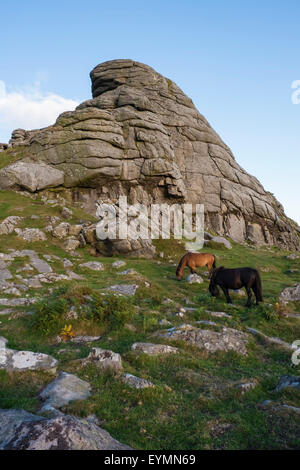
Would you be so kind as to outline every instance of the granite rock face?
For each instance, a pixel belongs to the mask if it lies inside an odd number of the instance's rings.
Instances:
[[[10,145],[24,144],[24,158],[18,165],[29,164],[46,165],[54,170],[51,186],[60,185],[68,188],[74,200],[80,202],[83,208],[95,214],[97,201],[115,203],[120,195],[128,196],[128,204],[141,203],[146,204],[184,202],[204,204],[206,228],[214,231],[220,236],[226,235],[238,242],[248,240],[257,244],[274,244],[294,250],[300,249],[296,226],[286,217],[282,206],[270,193],[266,192],[258,180],[238,165],[231,151],[196,108],[193,103],[174,82],[164,77],[148,66],[131,60],[113,60],[101,64],[94,68],[91,73],[93,99],[84,102],[74,111],[61,114],[54,125],[42,130],[13,134]],[[0,171],[0,181],[8,182],[3,176],[9,171],[7,167]],[[39,184],[35,189],[31,183],[27,186],[30,191],[41,189]]]

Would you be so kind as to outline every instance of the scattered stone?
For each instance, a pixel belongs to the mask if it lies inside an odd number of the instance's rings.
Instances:
[[[0,369],[4,369],[10,371],[35,370],[45,370],[55,373],[57,364],[57,360],[51,356],[41,353],[37,353],[29,351],[18,351],[10,349],[0,349]]]
[[[123,444],[112,438],[110,434],[93,423],[89,420],[76,418],[68,415],[59,416],[49,419],[28,413],[23,410],[0,410],[0,419],[2,424],[0,438],[0,448],[7,450],[133,450],[128,446]]]
[[[188,275],[186,279],[188,283],[201,283],[203,282],[203,278],[199,275],[195,273],[193,274]]]
[[[82,226],[78,224],[76,225],[70,225],[69,230],[69,235],[71,236],[78,237],[80,234],[82,230]],[[84,238],[82,235],[82,240],[84,241],[83,246],[86,244],[84,240]],[[79,242],[81,239],[80,237]]]
[[[144,353],[148,355],[155,355],[162,354],[177,353],[179,349],[168,345],[161,344],[145,343],[141,342],[137,342],[132,345],[131,349],[134,351],[140,352]]]
[[[63,264],[65,268],[71,268],[73,265],[73,263],[69,260],[66,258],[63,259]]]
[[[74,238],[68,238],[64,243],[64,249],[69,252],[74,252],[80,245],[80,243],[78,239]]]
[[[195,322],[198,324],[204,324],[212,326],[219,326],[218,324],[212,321],[206,320],[200,320]]]
[[[61,211],[61,216],[65,219],[72,219],[73,215],[72,209],[71,211],[69,208],[65,207],[63,207]]]
[[[6,347],[7,342],[8,344],[8,340],[2,336],[0,336],[0,349],[5,349]]]
[[[81,344],[86,343],[93,342],[97,341],[101,339],[101,336],[77,336],[73,338],[72,337],[71,342],[78,344]]]
[[[187,324],[185,324],[178,327],[172,328],[164,332],[159,333],[159,337],[167,338],[173,340],[182,340],[188,343],[196,346],[200,349],[204,349],[211,353],[218,351],[235,351],[240,354],[247,356],[247,351],[246,347],[248,342],[248,335],[240,331],[223,326],[221,332],[217,332],[212,330],[205,330],[199,329]]]
[[[205,312],[210,315],[214,317],[220,317],[220,318],[222,317],[231,318],[232,316],[224,312],[215,312],[207,310]]]
[[[18,216],[10,216],[6,218],[0,223],[0,235],[7,235],[13,233],[13,232],[15,229],[16,225],[17,225],[21,222],[23,218]]]
[[[121,380],[130,386],[137,389],[141,389],[145,388],[154,387],[154,385],[152,382],[142,378],[140,378],[128,373],[125,373],[121,378]]]
[[[119,275],[138,275],[137,271],[132,268],[130,268],[126,270],[121,272],[118,272]]]
[[[14,312],[14,309],[2,309],[0,306],[0,315],[8,315]]]
[[[241,391],[242,395],[243,394],[249,391],[257,386],[257,381],[255,380],[247,382],[243,382],[241,383],[236,385],[235,388]]]
[[[53,232],[53,236],[59,239],[61,239],[66,238],[69,234],[70,223],[62,222],[54,228]]]
[[[274,337],[270,337],[261,332],[260,331],[253,328],[249,328],[248,326],[248,331],[252,334],[256,336],[260,336],[261,337],[266,341],[270,343],[273,343],[283,347],[289,350],[293,350],[297,349],[297,346],[293,344],[288,343],[284,341],[279,338]]]
[[[15,287],[11,287],[6,289],[2,292],[5,294],[7,294],[17,296],[21,296],[21,294],[20,290],[19,290]]]
[[[28,242],[33,242],[44,241],[48,240],[45,234],[42,230],[35,228],[26,228],[23,230],[19,229],[15,229],[17,232],[18,237],[23,239]]]
[[[60,408],[75,400],[83,400],[89,397],[91,393],[91,387],[89,383],[78,378],[77,376],[61,371],[55,380],[48,385],[40,394],[39,397],[45,402],[44,405],[40,411],[42,412],[45,407],[50,406],[54,408]]]
[[[35,299],[27,298],[10,299],[4,298],[0,298],[0,305],[11,307],[15,307],[19,306],[28,305],[35,302]]]
[[[123,368],[120,354],[116,353],[112,351],[99,348],[92,348],[90,353],[88,357],[83,360],[83,364],[88,364],[86,363],[92,362],[96,364],[100,369],[111,369],[117,371]]]
[[[288,255],[286,258],[292,260],[294,260],[299,259],[299,255],[293,254]]]
[[[119,285],[114,285],[109,287],[108,289],[117,293],[125,295],[132,296],[134,295],[138,286],[134,284],[117,284]]]
[[[280,381],[275,390],[277,392],[279,392],[286,388],[294,388],[298,390],[300,390],[300,377],[298,376],[294,376],[286,375],[281,377]]]
[[[117,261],[113,262],[111,266],[115,268],[119,268],[124,266],[127,264],[124,261],[120,260],[115,260]]]
[[[104,269],[104,267],[102,263],[93,261],[88,261],[90,262],[83,263],[79,265],[79,267],[84,268],[90,269],[96,271],[103,271]]]
[[[171,321],[170,323],[169,321],[165,319],[162,319],[157,323],[161,326],[167,326],[171,325]]]
[[[287,302],[300,301],[300,284],[296,284],[295,286],[286,288],[280,293],[279,298],[280,303],[285,304],[289,303]]]

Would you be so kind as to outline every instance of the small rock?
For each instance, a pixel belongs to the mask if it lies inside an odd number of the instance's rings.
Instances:
[[[152,382],[142,378],[140,378],[128,373],[124,373],[121,379],[121,380],[130,386],[137,389],[141,389],[145,388],[154,387],[154,385]]]
[[[45,234],[42,230],[35,228],[25,228],[25,229],[18,232],[18,237],[23,239],[28,242],[33,242],[44,241],[48,240]]]
[[[78,378],[77,376],[61,371],[56,379],[52,382],[40,393],[39,397],[45,402],[44,406],[48,405],[55,408],[59,408],[66,405],[72,401],[77,400],[81,400],[85,399],[89,397],[91,393],[91,387],[89,383]]]
[[[125,295],[132,296],[134,295],[138,286],[134,284],[123,284],[119,285],[114,285],[109,287],[108,289],[117,293]]]
[[[124,261],[120,260],[115,260],[117,261],[113,262],[111,266],[115,268],[119,268],[124,266],[127,264]]]
[[[199,275],[195,273],[193,274],[188,275],[186,279],[188,283],[192,284],[193,283],[201,283],[203,282],[203,278]]]
[[[97,341],[101,339],[101,336],[77,336],[73,338],[72,337],[71,342],[78,344],[80,344]]]
[[[83,361],[84,364],[91,362],[95,363],[100,369],[108,369],[119,370],[123,368],[120,354],[116,353],[112,351],[99,348],[92,348],[89,356],[85,359]]]
[[[59,239],[62,239],[67,237],[69,233],[69,230],[70,224],[65,222],[62,222],[54,228],[53,232],[53,236]]]
[[[64,249],[69,252],[74,252],[80,245],[80,243],[78,239],[74,238],[70,238],[66,240],[65,239],[64,245]]]
[[[29,370],[47,370],[50,372],[55,372],[58,361],[51,356],[41,353],[37,353],[29,351],[17,351],[10,349],[0,349],[0,369],[10,370],[14,371]]]
[[[130,268],[126,270],[118,273],[120,275],[136,275],[138,274],[137,271],[136,271],[132,268]]]
[[[67,207],[63,207],[61,211],[61,216],[65,219],[72,219],[73,215],[73,214],[72,210],[68,209]]]
[[[300,377],[298,376],[294,376],[286,375],[281,377],[280,381],[275,390],[276,391],[278,392],[286,388],[294,388],[298,390],[300,390]]]
[[[104,269],[104,267],[102,263],[93,261],[88,261],[90,262],[83,263],[79,265],[79,267],[84,268],[90,269],[96,271],[103,271]]]

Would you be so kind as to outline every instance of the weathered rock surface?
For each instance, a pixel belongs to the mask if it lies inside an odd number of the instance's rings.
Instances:
[[[300,301],[300,284],[296,284],[295,286],[286,288],[281,292],[279,296],[279,300],[282,304],[286,304],[289,302],[296,301]]]
[[[50,419],[28,413],[23,410],[0,410],[0,420],[2,425],[0,432],[0,449],[11,450],[132,450],[129,446],[122,444],[116,440],[106,431],[102,429],[87,419],[80,419],[66,415]]]
[[[229,148],[197,110],[192,102],[175,83],[159,74],[147,65],[126,59],[109,61],[96,66],[91,73],[93,99],[81,103],[75,111],[61,114],[54,125],[39,131],[14,131],[10,145],[24,145],[24,159],[0,171],[0,187],[6,187],[12,184],[27,187],[29,191],[60,185],[70,189],[73,199],[80,202],[83,207],[92,213],[96,210],[96,202],[115,202],[120,195],[127,195],[130,203],[143,203],[180,202],[201,203],[205,205],[206,228],[215,232],[220,236],[226,235],[238,242],[246,240],[260,244],[274,244],[293,250],[299,250],[297,226],[286,217],[282,206],[256,179],[239,166]]]
[[[199,275],[195,273],[193,274],[189,274],[186,279],[188,283],[192,284],[193,283],[201,283],[203,282],[203,278]]]
[[[88,357],[82,361],[85,364],[92,362],[97,365],[100,369],[111,369],[117,371],[123,368],[120,354],[114,352],[110,350],[106,350],[101,348],[92,348],[90,353]]]
[[[96,271],[103,271],[104,269],[104,267],[102,263],[93,261],[88,261],[90,262],[83,263],[79,265],[79,267],[84,268],[85,268]]]
[[[248,335],[240,331],[230,328],[222,327],[220,332],[211,330],[205,330],[196,328],[190,325],[185,324],[179,327],[175,327],[170,329],[165,332],[159,333],[159,336],[173,340],[182,340],[188,343],[196,346],[200,349],[204,349],[211,353],[218,351],[235,351],[240,354],[247,355],[247,351],[246,347],[248,342]]]
[[[30,351],[18,351],[11,349],[6,348],[6,344],[2,339],[2,346],[0,349],[0,369],[4,369],[10,371],[38,370],[47,370],[51,372],[55,372],[58,361],[51,356],[42,353],[38,353]]]
[[[141,352],[148,355],[155,355],[162,354],[177,353],[178,349],[174,347],[168,345],[160,344],[138,342],[137,342],[133,344],[131,349],[134,351]]]
[[[141,389],[145,388],[154,387],[154,385],[152,382],[142,378],[140,378],[128,373],[125,373],[121,378],[121,380],[130,386],[137,389]]]
[[[64,173],[61,171],[51,166],[41,162],[37,163],[19,161],[6,167],[0,171],[0,189],[7,189],[15,187],[22,187],[32,192],[51,187],[62,185],[64,181]]]
[[[294,388],[298,390],[300,390],[300,377],[298,376],[292,376],[286,375],[281,377],[280,381],[275,390],[279,392],[286,388]]]
[[[110,286],[108,289],[119,294],[131,296],[135,294],[136,290],[139,287],[135,284],[118,284],[116,285]]]
[[[77,400],[81,400],[85,399],[89,397],[91,393],[91,387],[89,383],[78,378],[77,376],[61,371],[56,379],[52,382],[44,389],[42,391],[39,396],[45,403],[42,409],[47,409],[47,407],[59,408],[66,405],[72,401]]]

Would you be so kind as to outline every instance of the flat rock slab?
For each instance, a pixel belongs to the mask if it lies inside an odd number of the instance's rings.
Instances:
[[[280,381],[275,390],[276,391],[278,392],[286,388],[294,388],[298,390],[300,390],[300,377],[298,376],[294,376],[286,375],[281,377]]]
[[[121,380],[128,385],[132,387],[137,389],[141,389],[145,388],[154,387],[154,385],[152,382],[142,378],[140,378],[128,373],[124,373],[121,379]]]
[[[4,369],[10,371],[38,370],[47,370],[55,373],[58,361],[51,356],[42,353],[38,353],[29,351],[18,351],[10,349],[2,348],[0,351],[0,369]]]
[[[90,353],[88,357],[82,361],[84,365],[90,362],[94,363],[101,369],[107,369],[118,370],[122,369],[122,362],[120,354],[114,352],[110,350],[106,350],[101,348],[92,348]]]
[[[145,343],[141,342],[137,342],[132,345],[131,349],[134,351],[142,352],[149,355],[167,354],[172,353],[177,353],[178,349],[174,347],[167,345],[161,344]]]
[[[0,298],[0,305],[11,307],[15,307],[20,306],[29,305],[35,302],[35,299],[27,298],[7,299],[9,298]]]
[[[240,331],[222,326],[222,332],[218,332],[211,330],[204,330],[196,328],[190,325],[181,325],[183,326],[172,328],[159,334],[159,336],[173,340],[181,340],[193,345],[200,349],[204,349],[210,353],[213,353],[219,351],[226,351],[224,352],[234,351],[243,355],[247,355],[247,351],[246,347],[248,342],[248,335]]]
[[[135,284],[117,284],[119,285],[114,285],[109,287],[108,290],[110,290],[117,293],[125,295],[132,296],[135,294],[136,290],[139,287]]]
[[[206,310],[205,312],[210,315],[214,317],[220,317],[220,318],[222,317],[231,318],[232,316],[224,312],[217,312]]]
[[[2,417],[5,419],[0,436],[3,435],[3,439],[0,443],[0,448],[7,450],[132,450],[129,446],[122,444],[116,440],[106,431],[90,421],[73,417],[67,415],[49,419],[27,413],[22,410],[2,410],[0,413],[0,419],[3,424]]]
[[[50,406],[55,408],[59,408],[75,400],[81,400],[85,399],[89,397],[91,393],[91,387],[89,383],[78,378],[77,376],[61,371],[56,379],[52,382],[40,393],[39,397],[44,401],[45,401],[45,405]]]
[[[91,261],[89,262],[83,263],[79,265],[79,267],[84,268],[90,269],[96,271],[103,271],[104,269],[104,265],[102,263],[98,262]]]
[[[297,348],[297,346],[293,344],[288,343],[284,341],[279,338],[274,337],[270,337],[261,332],[260,331],[253,328],[248,328],[248,331],[252,334],[256,336],[258,336],[262,338],[266,341],[270,343],[276,344],[285,348],[285,349],[292,350],[296,350]]]
[[[73,338],[72,337],[71,342],[78,344],[86,343],[91,342],[97,341],[101,339],[101,336],[77,336]]]

